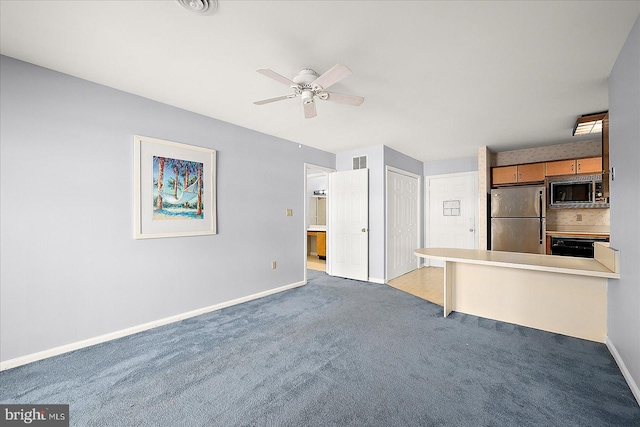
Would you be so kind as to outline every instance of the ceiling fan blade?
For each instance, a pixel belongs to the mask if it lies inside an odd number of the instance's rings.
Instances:
[[[255,105],[261,105],[273,102],[292,98],[296,97],[295,93],[290,95],[286,95],[268,99],[263,100],[254,102]]]
[[[365,98],[359,96],[343,94],[331,92],[325,92],[327,95],[326,99],[325,97],[320,98],[325,100],[339,103],[351,105],[358,106],[362,104]]]
[[[273,79],[279,82],[288,86],[298,87],[298,84],[287,78],[269,69],[258,69],[257,72]]]
[[[352,71],[347,67],[341,64],[336,64],[336,65],[316,79],[310,84],[314,87],[318,86],[323,89],[325,89],[345,78],[352,74]]]
[[[312,100],[303,103],[304,115],[307,119],[316,117],[317,116],[317,112],[315,102]]]

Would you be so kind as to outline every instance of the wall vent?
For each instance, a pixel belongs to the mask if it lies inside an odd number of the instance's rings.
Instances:
[[[360,169],[366,169],[367,167],[367,155],[357,157],[353,157],[353,170]]]

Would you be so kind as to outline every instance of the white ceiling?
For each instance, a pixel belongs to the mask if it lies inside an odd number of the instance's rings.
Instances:
[[[220,1],[216,13],[200,16],[190,13],[173,0],[154,1],[0,1],[0,53],[9,56],[255,130],[336,153],[381,143],[423,161],[474,156],[480,144],[499,150],[576,141],[570,134],[577,115],[608,110],[607,78],[635,20],[640,16],[640,1],[499,1],[495,2],[375,1]],[[251,102],[290,93],[288,88],[254,71],[266,67],[291,79],[301,68],[312,68],[321,74],[338,62],[350,67],[354,74],[332,87],[332,91],[363,96],[367,99],[360,107],[318,101],[316,119],[303,119],[299,98],[258,106]]]

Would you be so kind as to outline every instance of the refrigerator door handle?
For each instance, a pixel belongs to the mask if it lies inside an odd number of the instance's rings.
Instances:
[[[540,224],[539,233],[540,237],[539,243],[542,244],[543,244],[543,220],[544,219],[540,218]]]
[[[543,193],[541,190],[539,193],[539,215],[541,219],[543,216]]]
[[[539,193],[539,204],[540,212],[539,216],[540,220],[539,237],[540,241],[538,242],[543,245],[543,193],[541,190]]]

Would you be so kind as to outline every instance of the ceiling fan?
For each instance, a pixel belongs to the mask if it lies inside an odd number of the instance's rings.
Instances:
[[[347,67],[341,64],[337,64],[320,76],[312,69],[303,69],[291,80],[269,69],[258,69],[257,72],[273,79],[292,88],[294,93],[277,97],[254,102],[257,106],[277,101],[299,97],[302,99],[303,110],[305,118],[312,118],[317,116],[317,112],[315,102],[315,97],[328,101],[357,106],[361,105],[365,101],[363,97],[330,92],[326,91],[327,88],[352,74],[351,70]]]

